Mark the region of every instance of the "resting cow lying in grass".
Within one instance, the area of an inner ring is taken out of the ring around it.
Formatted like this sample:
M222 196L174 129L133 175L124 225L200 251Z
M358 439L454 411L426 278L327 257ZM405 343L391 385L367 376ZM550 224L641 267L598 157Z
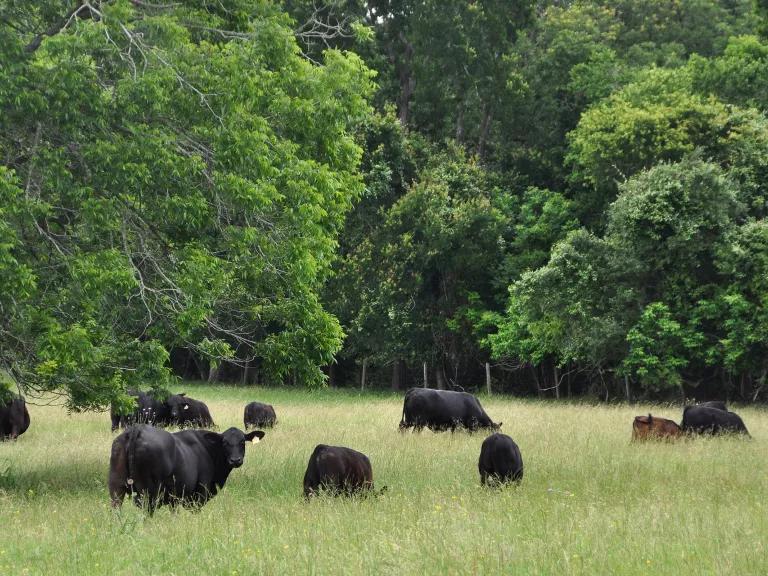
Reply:
M679 425L671 420L663 418L654 417L650 414L647 416L636 416L633 423L633 432L632 436L633 440L664 439L673 439L682 435L682 431Z

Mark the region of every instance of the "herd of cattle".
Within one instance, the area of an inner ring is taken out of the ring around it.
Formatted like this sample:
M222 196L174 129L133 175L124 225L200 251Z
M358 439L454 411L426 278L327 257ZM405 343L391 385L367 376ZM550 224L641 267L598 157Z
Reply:
M633 425L633 439L638 440L648 439L652 437L672 439L687 434L708 434L737 433L750 436L742 419L735 413L728 410L725 403L721 401L712 401L684 407L681 426L669 419L654 417L650 414L646 416L636 416Z
M215 426L206 403L176 393L161 401L146 392L132 391L137 406L131 414L123 415L111 411L112 429L126 428L112 443L108 483L112 506L119 507L126 495L132 496L137 505L146 507L151 514L159 505L196 507L205 503L223 487L231 471L243 464L246 442L259 442L266 433L252 428L275 426L277 419L273 406L253 401L244 410L244 432L234 427L220 433L205 429ZM509 436L496 432L503 425L490 419L474 395L464 392L411 388L405 394L400 429L420 431L425 427L437 432L462 428L472 431L483 429L494 431L482 443L478 465L482 485L520 481L523 475L523 462L519 448ZM320 444L312 451L303 481L305 497L311 497L322 492L348 495L373 491L372 466L367 456L350 448ZM674 438L687 434L748 433L741 417L728 410L724 402L707 402L684 408L681 426L671 420L651 416L637 416L633 423L633 439ZM24 399L15 399L0 406L0 439L15 439L27 430L30 420ZM163 430L165 426L195 427L204 429L183 429L174 433Z

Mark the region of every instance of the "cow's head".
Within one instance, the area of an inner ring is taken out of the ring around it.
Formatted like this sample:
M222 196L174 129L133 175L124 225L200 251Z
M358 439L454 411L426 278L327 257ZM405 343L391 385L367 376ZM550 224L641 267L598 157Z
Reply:
M245 451L245 441L257 441L264 437L265 433L260 430L256 430L246 433L236 428L232 427L221 434L224 456L227 464L233 468L240 467L243 462Z
M188 399L182 394L178 394L176 395L172 395L167 398L166 402L169 407L172 420L179 421L183 419L184 414L190 407Z

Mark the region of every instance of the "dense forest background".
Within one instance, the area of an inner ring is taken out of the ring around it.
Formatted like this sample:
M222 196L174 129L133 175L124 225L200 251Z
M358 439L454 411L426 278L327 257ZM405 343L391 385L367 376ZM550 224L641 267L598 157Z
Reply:
M124 401L126 387L166 387L174 377L309 386L484 388L524 395L614 398L715 397L749 401L765 399L768 359L768 2L747 0L463 1L69 0L0 0L0 358L6 374L27 394L57 390L75 410Z

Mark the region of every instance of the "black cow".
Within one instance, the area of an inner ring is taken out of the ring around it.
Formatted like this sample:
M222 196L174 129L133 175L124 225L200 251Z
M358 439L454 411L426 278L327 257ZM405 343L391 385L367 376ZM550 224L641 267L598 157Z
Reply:
M702 434L738 433L749 434L742 420L737 414L719 409L706 406L686 406L683 411L682 428L684 432L692 432Z
M136 408L131 414L118 414L113 406L110 412L113 432L119 428L124 428L136 423L146 423L158 426L166 426L171 424L170 411L170 407L164 402L155 398L152 394L141 391L129 390L126 393L136 399Z
M308 498L317 494L321 489L335 495L342 494L351 495L368 491L373 489L373 477L371 464L367 456L350 448L320 444L316 446L309 460L303 483L304 487L304 495Z
M191 426L204 427L213 427L214 423L208 408L206 404L201 401L186 397L184 392L183 394L172 395L167 398L166 403L168 405L170 414L170 422L181 427Z
M252 402L247 404L244 410L244 425L246 430L255 427L270 427L274 426L277 420L275 411L272 405L257 402Z
M458 425L473 431L482 428L497 430L501 427L502 423L495 424L487 415L476 397L471 394L464 392L438 390L423 388L411 388L405 394L402 419L399 426L401 431L411 427L419 431L425 426L434 431L455 430Z
M482 485L492 482L501 483L519 481L523 479L523 462L519 448L513 440L506 434L494 433L485 439L482 445L478 465Z
M4 403L0 404L0 440L4 440L8 438L12 440L17 438L29 428L30 422L30 418L24 398L18 397Z
M185 430L173 433L144 424L137 424L121 433L112 444L108 484L113 507L121 506L125 494L132 495L137 506L146 505L150 515L160 505L195 507L203 505L223 487L232 469L242 466L245 452L245 442L263 438L265 432L257 430L245 433L233 427L221 433L203 430Z

